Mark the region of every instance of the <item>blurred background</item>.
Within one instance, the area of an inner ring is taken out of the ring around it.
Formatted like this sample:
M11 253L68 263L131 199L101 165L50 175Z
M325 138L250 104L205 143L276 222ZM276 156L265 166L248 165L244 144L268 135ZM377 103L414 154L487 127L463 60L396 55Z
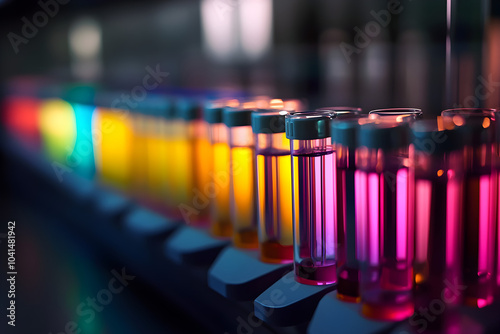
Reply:
M393 107L420 107L426 116L436 116L444 109L454 107L500 107L500 1L362 0L107 0L0 0L0 95L12 94L12 88L21 87L24 94L55 83L81 83L108 90L130 93L136 85L143 86L146 75L158 79L158 92L185 89L192 91L228 91L246 95L263 95L283 99L299 99L312 108L337 105L352 105L366 110ZM113 271L125 266L77 231L64 227L75 212L60 217L61 206L39 211L45 189L19 172L17 183L25 194L33 190L33 197L13 196L5 177L0 178L0 224L13 219L18 220L18 328L6 327L0 333L78 333L68 323L75 320L82 333L208 333L207 323L223 320L204 317L203 321L178 309L178 302L159 297L140 277L103 312L97 312L95 321L86 321L75 312L79 304L94 296L109 283ZM1 264L8 260L4 250L4 224L0 227ZM6 282L2 268L0 290L5 301ZM231 334L237 330L236 317L231 317ZM2 161L12 158L2 149ZM211 302L220 305L225 301L220 298ZM6 175L3 162L0 166L1 175ZM2 329L6 322L2 315Z
M475 103L476 99L467 99L481 83L480 75L492 75L492 80L500 80L498 57L500 2L455 0L451 1L319 0L310 1L290 0L256 0L148 1L98 1L68 0L39 2L21 0L0 2L1 35L0 61L2 81L15 76L42 76L64 81L92 81L115 88L130 88L141 82L147 66L160 68L170 76L161 84L166 87L186 87L200 89L233 89L287 99L292 98L307 99L311 107L330 105L356 105L366 109L409 106L422 108L427 113L437 114L445 107ZM498 106L498 91L495 98L479 99L482 105ZM460 79L452 81L463 86L459 89L446 82L453 76L457 79L460 70ZM23 18L33 25L28 28ZM452 10L447 13L447 3ZM38 14L42 10L49 15Z

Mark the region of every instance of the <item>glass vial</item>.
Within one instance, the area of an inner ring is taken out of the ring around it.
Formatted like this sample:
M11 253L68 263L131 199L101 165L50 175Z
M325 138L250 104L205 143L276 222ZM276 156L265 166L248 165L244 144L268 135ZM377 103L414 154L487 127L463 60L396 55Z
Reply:
M286 119L286 135L290 142L292 161L292 189L294 232L294 262L295 278L298 282L311 285L323 285L335 283L337 279L336 274L336 234L334 206L335 197L334 184L335 160L330 135L330 122L331 118L323 113L308 112L288 115Z
M356 220L358 224L358 249L360 265L360 290L363 315L369 318L394 321L406 318L413 314L412 289L412 254L413 246L412 220L410 215L409 204L413 201L410 197L413 180L409 173L409 135L407 123L382 122L374 122L360 125L358 144L355 155L355 184L356 208Z
M464 169L463 140L464 134L452 126L444 127L442 119L416 122L412 127L412 144L410 148L411 167L414 171L415 179L415 225L414 232L415 238L414 267L414 290L415 310L427 309L437 300L443 303L443 311L438 314L433 314L434 320L422 322L416 318L417 332L452 333L457 324L457 306L461 304L464 295L456 287L462 286L462 244L461 239L462 217L461 213L463 193L463 175Z
M204 118L208 126L212 159L210 171L214 185L214 194L210 199L210 225L211 233L217 237L230 238L233 234L233 227L230 215L230 157L228 131L223 121L223 107L210 107L205 109Z
M257 195L255 147L251 124L251 114L254 109L243 109L225 108L223 114L223 120L229 131L230 161L230 197L231 219L233 223L233 242L236 247L242 248L257 249L259 245L258 240Z
M492 303L494 296L495 239L496 227L496 199L497 185L496 176L492 168L494 144L494 127L495 116L493 111L488 109L466 109L447 109L441 113L445 123L451 123L463 129L465 169L464 174L464 189L462 198L463 204L461 214L463 218L463 280L466 287L464 294L464 304L481 308Z
M262 261L272 263L291 263L293 259L293 234L291 170L290 143L285 134L285 112L264 110L252 113L252 127L254 134L256 148L257 170L258 208L260 257Z

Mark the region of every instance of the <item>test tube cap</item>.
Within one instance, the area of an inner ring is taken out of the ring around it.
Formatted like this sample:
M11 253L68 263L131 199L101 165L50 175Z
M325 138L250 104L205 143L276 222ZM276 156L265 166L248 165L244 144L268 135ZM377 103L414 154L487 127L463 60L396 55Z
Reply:
M207 123L212 124L224 123L223 122L223 108L221 107L217 107L211 108L213 107L209 107L204 109L204 119Z
M282 111L274 110L276 111L262 109L252 113L252 129L254 133L281 133L285 132L285 116L287 113L286 111Z
M462 148L464 144L464 135L465 135L460 127L452 127L443 129L439 129L435 120L420 120L411 125L411 140L415 148L415 150L429 154L442 154L456 150L458 150Z
M193 99L183 98L177 100L175 110L176 108L176 117L188 121L199 119L202 117L202 109L197 101Z
M172 118L173 114L173 106L171 102L165 97L160 95L148 95L145 99L139 102L138 103L135 109L140 113L148 115L157 117Z
M360 125L357 146L362 146L370 148L381 149L385 150L400 149L409 145L410 136L408 123L393 123L395 122L388 123L371 122Z
M350 148L355 148L357 141L357 137L360 125L358 119L354 119L343 119L331 122L331 129L332 143L334 143L349 147Z
M255 109L242 109L226 107L223 111L223 122L227 127L250 126L251 124L251 116Z
M285 124L286 132L286 136L288 139L305 140L326 138L330 137L330 125L331 117L321 112L308 112L306 113L299 113L286 117Z

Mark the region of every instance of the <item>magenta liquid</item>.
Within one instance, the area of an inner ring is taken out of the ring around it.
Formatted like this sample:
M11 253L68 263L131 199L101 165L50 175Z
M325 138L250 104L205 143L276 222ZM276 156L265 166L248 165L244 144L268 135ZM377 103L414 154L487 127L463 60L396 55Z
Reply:
M358 170L355 177L356 181L357 201L359 201L357 213L360 218L358 237L358 251L361 256L362 269L360 274L362 297L362 314L370 318L392 320L401 320L413 314L412 287L412 273L411 256L409 252L408 195L408 167L392 168L388 167L382 172Z
M336 241L334 209L335 194L334 187L335 159L333 150L302 154L297 151L293 153L293 191L295 231L295 273L297 281L307 284L317 285L330 284L336 282L336 256L335 251Z
M336 178L337 216L337 252L338 266L337 273L338 277L337 294L339 299L352 302L357 302L360 300L359 289L359 267L356 248L356 232L355 207L356 203L355 192L355 171L354 162L348 167L337 163Z
M415 283L414 289L415 301L415 309L428 308L434 300L441 300L445 308L440 314L435 316L435 320L426 324L426 330L431 331L445 333L451 332L456 320L456 305L460 304L463 299L463 294L452 286L462 286L461 244L460 239L461 220L460 215L461 206L462 186L461 180L455 177L455 171L451 169L445 172L440 169L432 178L429 174L424 178L417 175L415 199L416 206L415 225L415 238L416 242L415 249L414 271Z

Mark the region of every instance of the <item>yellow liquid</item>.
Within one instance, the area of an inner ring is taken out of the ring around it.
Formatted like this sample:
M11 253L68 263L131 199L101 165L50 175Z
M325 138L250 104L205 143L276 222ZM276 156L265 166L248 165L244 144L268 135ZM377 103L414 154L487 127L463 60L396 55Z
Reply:
M131 123L128 115L124 112L120 112L99 108L94 117L93 124L93 132L97 138L100 136L101 140L94 140L94 151L97 170L98 170L102 181L116 187L125 190L129 188L131 177L131 166L130 162L131 156L131 146L133 139L133 133Z
M159 133L157 133L147 138L147 157L148 163L147 167L148 171L147 173L148 177L148 192L152 199L158 202L163 201L166 196L167 198L168 175L172 173L169 169L170 165L168 164L169 148L169 144L166 138Z
M67 157L71 155L74 149L76 140L76 120L74 111L70 104L62 100L54 99L43 102L40 109L40 116L39 120L41 134L45 153L47 154L48 158L64 165L67 165Z
M211 228L213 235L220 237L230 237L233 233L233 228L230 217L230 186L229 147L226 143L216 143L212 146L213 154L213 177L215 188L218 189L215 197L211 201L210 219L211 223Z
M134 131L134 137L131 143L131 169L132 185L134 194L140 197L144 197L147 191L148 171L148 137L144 122L146 122L145 116L139 115L134 115L134 122L140 122L139 130L136 123L136 131Z
M232 220L234 224L234 232L233 239L235 246L243 248L257 248L258 246L256 189L255 181L255 162L254 149L246 147L237 147L231 149L231 153L232 207Z
M191 222L195 214L189 214L196 210L193 205L193 195L194 175L193 171L194 167L193 160L193 146L190 140L177 137L172 140L172 173L173 199L174 209L175 215L185 219L187 224Z
M257 155L258 177L259 222L261 257L265 262L289 262L293 260L293 228L292 205L291 164L291 160L290 155L261 155Z

